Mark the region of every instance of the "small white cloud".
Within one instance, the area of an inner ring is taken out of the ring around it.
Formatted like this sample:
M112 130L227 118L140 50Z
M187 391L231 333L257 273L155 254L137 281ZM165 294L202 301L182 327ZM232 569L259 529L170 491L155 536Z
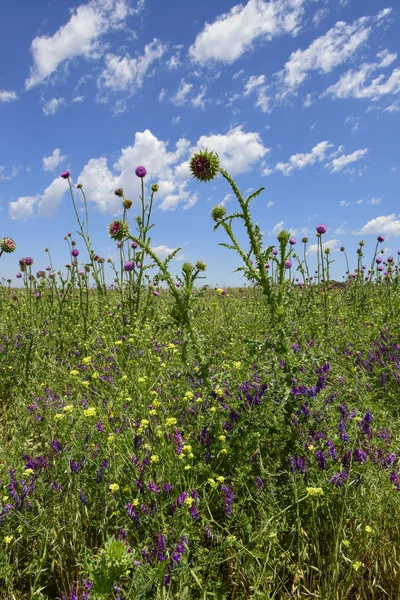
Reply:
M43 167L44 171L51 171L55 169L60 163L64 161L66 157L62 155L61 156L61 152L59 148L58 148L53 151L52 155L51 155L47 157L43 157Z
M199 108L204 108L205 104L205 97L207 89L206 86L201 86L200 90L198 94L198 95L191 99L191 105L196 108L201 107Z
M351 164L360 160L368 153L368 149L360 149L348 155L343 154L343 155L336 158L332 160L332 162L327 165L331 168L332 172L336 173L341 171L346 168L350 164Z
M345 207L350 205L350 203L346 201L342 200L341 202L340 200L340 207Z
M160 245L152 247L152 249L155 253L161 260L165 260L176 248L170 248L167 246L163 244ZM178 259L179 259L180 253L179 253L173 258Z
M290 175L294 170L298 170L314 164L317 162L325 161L327 150L333 146L327 141L323 141L312 148L311 152L307 153L300 153L292 155L287 163L280 162L276 165L275 170L280 171L285 175Z
M7 90L0 90L0 102L4 102L4 103L13 101L17 99L17 95L16 92Z
M212 23L206 23L203 31L198 34L194 43L189 49L189 53L193 61L203 64L213 61L232 63L241 57L243 53L250 49L257 39L269 40L284 33L296 35L299 30L303 9L304 0L249 0L245 5L241 4L236 5L227 13L222 14Z
M267 204L267 208L270 208L274 206L275 204L275 202L271 201L270 200Z
M182 105L186 102L191 91L193 87L193 85L194 84L185 82L183 78L180 83L179 87L176 93L172 98L172 102L177 105Z
M280 221L273 227L270 233L270 235L276 236L277 235L283 230L284 222L285 221Z
M377 197L374 197L367 201L368 204L373 205L380 205L381 203L381 198Z
M45 116L54 115L59 109L65 105L65 100L62 96L61 98L54 98L50 100L45 102L43 105L43 113Z
M84 98L84 96L77 96L73 98L72 102L75 103L79 103L83 102Z
M179 123L181 119L181 117L182 116L178 115L177 116L173 118L171 122L173 126L174 125L175 125Z
M158 98L159 102L162 102L166 94L166 90L163 88L160 92Z
M322 243L322 246L323 250L324 250L328 248L332 251L340 244L340 240L336 239L332 239L326 241ZM316 255L318 252L319 245L317 243L309 246L307 254L311 254Z
M380 216L373 219L368 222L363 226L359 232L355 232L361 235L381 235L383 234L395 236L400 236L400 220L394 212L393 214L385 216Z

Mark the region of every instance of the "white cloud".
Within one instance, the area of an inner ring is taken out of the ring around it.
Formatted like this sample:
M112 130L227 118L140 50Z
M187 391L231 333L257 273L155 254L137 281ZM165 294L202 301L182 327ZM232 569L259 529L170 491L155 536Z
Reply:
M50 217L54 215L62 199L68 188L65 180L59 177L57 177L45 190L41 195L22 197L13 202L9 202L9 215L12 220L24 220L32 216L35 208L37 205L37 215L43 217Z
M342 200L341 202L340 200L340 207L346 207L350 205L350 203L346 201Z
M68 186L65 180L58 176L45 190L44 192L40 197L38 203L38 216L51 217L54 215L64 195L68 191Z
M0 181L9 181L16 177L20 169L20 167L15 166L15 165L11 167L7 167L3 165L0 165Z
M291 156L287 163L280 162L276 165L275 170L280 171L285 175L290 175L295 169L302 169L306 167L325 160L328 149L333 146L327 141L323 141L313 147L310 153L299 153Z
M198 94L198 95L191 99L191 103L193 107L198 108L198 107L203 108L204 108L205 104L205 97L207 89L206 86L201 86L200 90Z
M326 33L312 42L309 47L304 50L299 49L292 53L279 75L281 80L282 90L278 97L282 100L286 95L296 93L297 88L306 80L309 72L315 70L321 73L329 73L336 67L350 59L355 52L366 42L371 32L373 23L379 23L384 17L383 11L376 17L362 17L350 24L339 21Z
M72 102L75 103L79 103L83 102L84 98L84 96L77 96L73 98Z
M328 248L332 251L340 244L340 240L336 239L332 239L326 241L322 243L322 246L323 250L324 250ZM312 254L316 255L318 252L319 245L317 243L309 246L307 254Z
M333 159L331 163L326 166L331 166L332 172L340 172L350 164L358 161L364 157L368 153L368 149L360 149L348 155L343 154L343 155Z
M27 90L45 81L50 75L56 71L61 64L73 58L81 56L85 58L98 58L102 53L103 49L100 43L100 38L110 31L121 27L130 11L125 0L90 0L87 4L83 4L73 11L69 21L58 29L54 35L50 36L46 35L38 36L32 41L31 48L33 59L33 65L30 70L30 75L24 84Z
M206 23L202 32L198 34L194 43L189 50L189 54L194 61L205 64L211 60L232 63L239 58L245 52L250 49L257 39L271 39L276 36L286 33L294 35L298 32L303 11L304 0L249 0L245 5L241 4L236 5L227 13L221 15L212 23Z
M390 66L397 59L397 54L390 53L387 49L377 54L378 62L366 63L362 64L358 70L349 70L339 79L337 83L329 87L324 94L333 96L342 99L346 98L369 99L376 102L382 96L400 93L400 68L394 69L390 76L386 77L382 74L375 76L376 71Z
M177 116L173 118L171 122L173 126L174 125L175 125L179 123L181 119L181 117L182 116L178 115Z
M284 223L284 221L280 221L273 227L270 233L270 235L274 235L275 236L279 234L283 229Z
M47 157L43 157L43 169L46 171L51 171L55 169L60 163L64 161L66 157L62 155L61 156L61 152L59 148L58 148L53 151L52 155L51 155Z
M193 85L194 84L185 82L184 79L182 79L179 86L178 90L174 96L172 98L172 102L177 105L182 105L186 102L191 91L193 87Z
M131 59L129 55L119 56L110 53L105 56L105 68L101 74L99 81L99 86L115 91L135 90L142 87L144 78L154 63L162 57L166 50L166 45L162 44L159 40L155 39L145 46L143 55Z
M386 216L380 216L373 219L368 222L363 226L361 230L355 233L362 235L381 235L383 234L395 236L400 236L400 219L396 218L396 214L394 213Z
M38 196L32 197L27 196L25 197L20 197L17 201L9 202L9 215L12 220L17 220L22 219L24 220L32 215L34 207L38 201Z
M151 248L155 253L161 260L165 260L176 248L170 248L167 246L163 244ZM180 255L180 253L179 253L173 258L177 259Z
M54 115L59 109L65 105L65 99L62 97L58 98L54 98L48 101L44 102L43 107L43 113L45 116Z
M215 134L207 136L201 136L197 143L197 147L201 149L207 148L218 153L222 167L234 175L246 172L256 163L267 154L271 150L264 146L258 133L254 132L244 132L240 126L231 129L226 135L219 134Z
M10 102L17 99L17 95L16 92L7 90L0 90L0 102Z
M367 201L368 204L373 205L380 205L381 203L381 198L375 197L374 197Z
M244 92L245 97L249 95L254 91L257 95L257 100L255 106L260 108L264 112L270 112L269 101L267 94L267 87L268 86L264 85L265 80L265 76L263 74L259 76L251 76L245 85Z
M270 208L274 206L275 204L275 202L271 201L270 200L267 204L267 208Z

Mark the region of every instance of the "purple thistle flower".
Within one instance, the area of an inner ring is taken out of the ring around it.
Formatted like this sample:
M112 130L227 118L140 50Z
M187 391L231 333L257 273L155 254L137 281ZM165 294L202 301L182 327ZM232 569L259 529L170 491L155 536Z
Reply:
M286 269L290 269L292 267L292 263L291 259L287 259L284 264Z
M124 270L128 272L131 272L134 268L135 265L134 264L132 261L126 261L124 265Z
M319 224L316 228L317 233L321 235L326 233L328 229L328 227L324 224Z
M67 171L63 171L60 175L61 178L68 179L70 176L70 171L66 170Z
M377 239L377 240L379 243L383 243L385 240L386 239L382 236L378 236Z
M73 257L78 257L79 255L79 250L75 248L73 248L71 253Z
M297 239L294 237L290 237L289 240L289 244L291 245L295 245L297 243Z
M138 166L135 170L135 174L140 178L144 178L146 176L147 172L146 168L142 166Z

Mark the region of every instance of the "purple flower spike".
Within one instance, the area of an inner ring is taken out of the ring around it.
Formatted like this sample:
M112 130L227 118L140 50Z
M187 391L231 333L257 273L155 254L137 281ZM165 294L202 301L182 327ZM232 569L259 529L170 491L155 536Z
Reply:
M70 171L66 170L67 171L62 172L60 176L61 177L65 179L69 179L70 175Z
M138 166L135 171L135 173L139 178L143 178L145 177L147 172L146 168L142 166Z
M328 229L328 227L324 224L319 224L316 228L317 233L321 234L321 235L326 233Z
M78 257L79 255L79 250L75 248L74 248L71 253L73 257Z
M124 270L130 272L134 269L134 263L131 261L126 261L124 265Z

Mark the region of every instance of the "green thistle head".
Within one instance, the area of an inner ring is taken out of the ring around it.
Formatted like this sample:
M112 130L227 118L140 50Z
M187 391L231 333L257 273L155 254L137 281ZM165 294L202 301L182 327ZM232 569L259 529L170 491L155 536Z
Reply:
M190 161L190 169L193 177L200 181L210 181L216 177L219 171L220 167L218 155L216 153L205 150L194 154Z
M217 205L211 210L211 215L214 221L219 221L224 218L226 214L226 210L224 206L222 205Z
M290 236L289 232L283 230L278 234L277 239L281 246L286 246L289 240Z
M202 260L201 262L200 260L195 263L195 268L199 271L205 271L206 269L206 265Z

